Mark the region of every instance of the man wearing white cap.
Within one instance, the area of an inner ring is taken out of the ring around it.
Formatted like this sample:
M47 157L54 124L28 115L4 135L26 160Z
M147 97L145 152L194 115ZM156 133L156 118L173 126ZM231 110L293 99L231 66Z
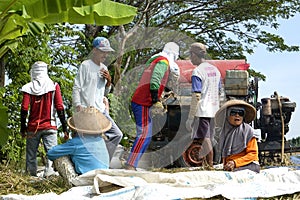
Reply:
M111 129L105 132L107 137L106 144L108 149L110 160L111 160L116 149L123 136L122 132L110 116L108 111L104 108L106 108L104 101L106 95L110 92L111 86L111 77L109 72L107 66L103 64L108 54L114 51L111 47L108 39L104 37L96 37L93 41L93 48L90 54L90 58L82 62L79 67L77 75L74 82L73 91L72 98L73 96L73 104L75 107L77 112L86 107L94 107L102 113L111 121L112 125Z
M26 137L26 171L33 176L37 176L37 163L36 159L38 147L41 139L43 140L44 147L46 152L53 147L57 145L57 136L56 113L57 113L62 125L62 127L66 137L68 136L67 129L67 125L65 119L64 108L59 84L52 81L48 75L48 66L45 62L38 61L33 64L31 70L31 81L22 87L23 97L21 108L21 133L23 137ZM48 160L46 164L44 175L45 176L51 175L54 171L52 167L52 161ZM30 112L27 126L26 123L29 108L30 108Z
M160 109L162 106L160 99L168 80L170 72L179 75L179 69L175 62L177 60L179 53L179 47L176 43L172 42L167 42L161 52L152 56L146 63L147 67L144 71L141 78L138 86L133 95L131 102L132 112L133 112L136 124L136 137L126 164L125 168L131 170L135 170L141 157L148 147L150 143L152 135L152 121L150 113L155 109Z

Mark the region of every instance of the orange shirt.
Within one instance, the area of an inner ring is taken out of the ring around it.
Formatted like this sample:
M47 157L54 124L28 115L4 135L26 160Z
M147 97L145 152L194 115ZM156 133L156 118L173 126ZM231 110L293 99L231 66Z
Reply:
M225 161L224 166L228 161L232 160L235 162L235 166L236 168L247 165L248 164L254 161L258 161L258 147L257 143L256 138L253 137L248 143L246 149L245 149L241 152L237 154L231 155L225 158Z

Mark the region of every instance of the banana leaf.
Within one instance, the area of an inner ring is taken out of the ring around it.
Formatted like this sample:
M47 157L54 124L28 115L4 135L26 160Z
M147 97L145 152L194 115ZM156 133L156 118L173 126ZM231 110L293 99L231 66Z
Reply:
M137 9L135 7L107 0L9 0L0 0L0 59L9 49L14 50L10 44L15 43L11 41L30 32L35 32L35 34L42 32L45 24L51 24L67 22L73 24L89 24L100 25L117 26L131 22L137 13Z
M10 1L0 1L0 11L2 14L14 11L14 12L23 10L30 17L32 21L48 24L67 22L73 24L86 24L103 25L116 26L124 24L130 23L137 14L137 10L135 7L123 4L108 0L14 0Z

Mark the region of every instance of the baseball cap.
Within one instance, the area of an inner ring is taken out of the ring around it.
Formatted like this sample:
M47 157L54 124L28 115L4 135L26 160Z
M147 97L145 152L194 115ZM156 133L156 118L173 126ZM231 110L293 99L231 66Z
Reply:
M110 43L108 39L104 37L96 37L93 41L93 47L94 47L102 51L109 52L113 51L115 50L110 47Z

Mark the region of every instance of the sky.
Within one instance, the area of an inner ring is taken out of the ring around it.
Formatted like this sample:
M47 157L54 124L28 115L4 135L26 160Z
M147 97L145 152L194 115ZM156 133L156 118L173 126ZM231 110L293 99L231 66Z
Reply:
M259 90L258 99L260 102L262 98L269 98L273 95L276 90L279 96L285 97L289 98L291 102L296 102L296 106L295 110L292 115L289 125L289 131L286 135L286 139L290 139L300 137L300 52L295 53L287 52L282 52L272 53L267 51L265 46L260 45L254 51L255 53L251 55L247 55L247 62L250 63L250 68L258 72L260 72L266 76L266 82L260 81L259 84ZM300 36L299 32L300 18L300 13L294 17L287 20L279 20L280 25L279 29L272 32L279 35L284 38L286 44L291 45L296 45L300 46Z

